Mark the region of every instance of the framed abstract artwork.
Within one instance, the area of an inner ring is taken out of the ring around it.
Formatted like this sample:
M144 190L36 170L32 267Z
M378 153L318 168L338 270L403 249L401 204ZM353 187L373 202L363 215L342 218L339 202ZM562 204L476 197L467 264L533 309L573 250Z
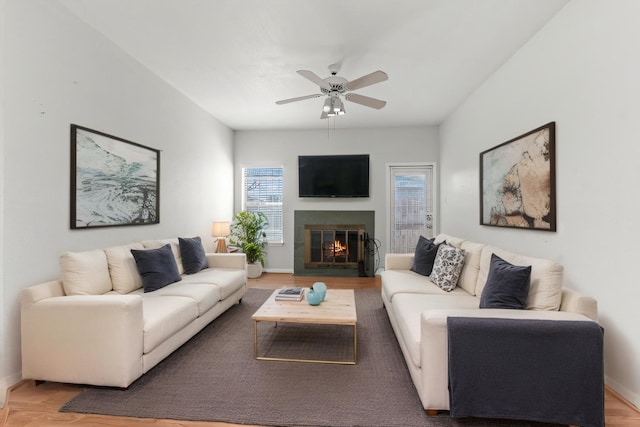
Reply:
M147 225L159 223L159 199L160 151L108 134L71 124L71 206L70 225L72 229L80 229L115 226Z
M485 151L480 154L480 225L551 231L556 231L555 147L555 122L551 122L540 127Z

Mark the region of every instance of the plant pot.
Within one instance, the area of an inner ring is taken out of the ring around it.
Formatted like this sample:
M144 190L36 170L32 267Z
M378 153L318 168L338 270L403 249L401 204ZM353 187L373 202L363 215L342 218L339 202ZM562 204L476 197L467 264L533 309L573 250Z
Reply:
M256 278L260 277L263 271L263 270L262 266L260 262L254 262L256 263L247 264L247 277L250 278Z

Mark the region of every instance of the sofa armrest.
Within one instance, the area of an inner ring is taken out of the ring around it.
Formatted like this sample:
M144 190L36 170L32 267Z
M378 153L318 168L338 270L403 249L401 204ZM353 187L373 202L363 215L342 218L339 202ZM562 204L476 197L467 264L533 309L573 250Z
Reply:
M582 314L569 312L497 309L430 309L421 313L421 382L423 390L421 399L425 409L449 410L448 375L448 342L447 317L483 317L525 319L591 321L588 317Z
M560 310L564 312L570 312L579 313L584 315L595 321L599 320L598 319L597 301L593 298L574 290L563 287Z
M207 253L206 256L209 269L210 268L226 268L239 269L246 270L246 255L243 253Z
M51 381L126 387L143 373L142 357L143 353L143 321L142 298L138 295L77 295L46 298L23 306L21 313L22 351L22 370L23 378Z
M385 270L408 270L412 267L414 258L414 254L402 254L390 253L385 255Z
M55 280L28 287L22 290L21 297L21 303L23 308L28 306L40 300L55 297L60 297L65 295L62 280Z

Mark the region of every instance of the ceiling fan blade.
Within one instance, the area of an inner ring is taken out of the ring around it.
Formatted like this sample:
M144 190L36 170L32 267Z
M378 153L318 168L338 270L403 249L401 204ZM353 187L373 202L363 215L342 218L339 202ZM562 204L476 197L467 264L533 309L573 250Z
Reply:
M312 94L314 95L309 95L293 98L282 100L276 101L276 104L280 105L299 101L319 97L324 95L322 94Z
M305 70L298 70L297 73L324 89L328 90L332 89L331 85L311 71Z
M321 114L320 119L327 119L329 117L326 111L325 113L324 110Z
M349 82L344 86L348 90L355 90L371 85L387 80L388 80L388 75L384 72L379 70Z
M374 98L352 93L350 93L345 95L345 99L351 102L357 103L365 106L377 109L381 109L386 105L386 101L379 100Z

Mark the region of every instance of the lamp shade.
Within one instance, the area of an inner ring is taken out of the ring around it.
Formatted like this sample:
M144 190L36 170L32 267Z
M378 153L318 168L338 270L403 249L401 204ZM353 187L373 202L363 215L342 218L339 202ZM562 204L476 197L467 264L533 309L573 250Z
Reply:
M323 112L327 113L331 111L332 107L332 103L331 98L327 98L323 106Z
M228 221L217 221L212 223L212 230L211 235L214 237L225 237L229 235L230 233L230 222Z

